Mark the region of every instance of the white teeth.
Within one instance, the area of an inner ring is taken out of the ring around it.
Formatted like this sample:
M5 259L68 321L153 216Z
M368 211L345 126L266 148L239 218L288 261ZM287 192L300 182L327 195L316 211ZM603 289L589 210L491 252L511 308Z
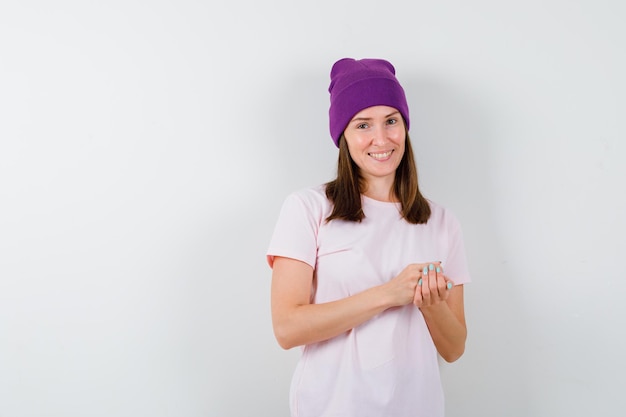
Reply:
M376 159L383 159L388 157L391 155L392 151L387 151L389 152L381 153L370 153L369 155Z

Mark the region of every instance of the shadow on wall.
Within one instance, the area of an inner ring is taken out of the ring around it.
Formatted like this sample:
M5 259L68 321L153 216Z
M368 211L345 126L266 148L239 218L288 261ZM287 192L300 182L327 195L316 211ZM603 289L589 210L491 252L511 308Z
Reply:
M307 73L299 70L297 74L285 74L283 80L274 84L281 87L273 93L272 100L269 104L273 109L273 115L268 115L279 121L274 125L269 127L272 132L275 152L272 156L271 167L271 175L279 175L279 184L284 187L282 191L287 193L300 188L324 183L334 178L336 171L337 149L331 139L328 126L328 115L329 101L327 68L309 70Z
M185 253L186 277L189 281L185 309L188 313L188 328L185 334L188 348L186 362L190 367L187 375L198 415L216 416L287 415L289 384L295 361L289 358L298 352L284 352L278 345L273 336L270 313L270 270L264 258L274 224L261 219L273 219L279 213L269 213L260 200L254 216L249 215L250 208L236 201L233 206L216 218L208 218L203 221Z
M507 255L503 251L503 238L496 228L494 207L498 207L497 195L493 178L492 144L499 139L491 132L488 112L483 110L478 96L442 79L414 77L404 82L411 111L411 137L416 155L422 190L426 196L450 208L457 216L462 224L472 281L465 289L468 338L465 355L455 364L441 366L447 401L447 415L452 416L495 416L510 415L514 411L524 416L528 410L529 387L527 346L528 342L527 316L520 301L519 288L507 267Z
M210 253L215 262L206 262L203 267L206 280L197 291L204 295L201 309L209 311L198 317L206 317L199 327L212 329L197 342L203 352L211 352L210 359L204 359L205 373L203 382L214 396L207 404L212 415L288 415L290 381L300 350L283 351L278 345L272 332L270 312L270 293L271 271L264 258L283 200L291 192L328 181L334 173L337 151L329 136L327 116L328 103L327 84L323 71L289 73L287 68L284 73L271 75L276 79L268 79L259 93L249 98L255 117L250 136L242 136L243 145L241 183L238 189L243 191L232 196L228 206L221 207L222 212L207 221L206 231L197 245L204 248L200 253ZM205 259L198 253L198 259ZM247 401L241 401L243 394Z

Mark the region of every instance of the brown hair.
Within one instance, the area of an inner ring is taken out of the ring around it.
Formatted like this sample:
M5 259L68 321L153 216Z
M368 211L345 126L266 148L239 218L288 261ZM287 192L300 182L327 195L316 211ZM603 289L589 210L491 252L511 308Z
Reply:
M326 218L326 222L337 219L360 222L366 217L362 209L361 194L364 184L357 165L351 158L343 133L339 140L339 153L336 179L326 184L326 195L333 205L332 213ZM401 206L401 215L408 222L414 224L423 224L427 222L430 216L431 212L428 202L419 191L417 170L409 136L407 131L405 142L405 152L395 174L393 189L395 197L399 199Z

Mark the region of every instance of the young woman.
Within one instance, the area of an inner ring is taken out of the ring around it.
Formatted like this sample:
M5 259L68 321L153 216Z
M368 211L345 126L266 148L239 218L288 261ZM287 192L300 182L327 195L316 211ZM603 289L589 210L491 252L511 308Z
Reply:
M292 379L290 402L292 416L305 417L337 416L436 417L444 415L444 402L438 367L438 355L450 363L463 355L467 333L464 313L463 284L470 282L460 224L446 208L424 198L419 191L416 168L408 133L410 124L408 107L404 91L396 78L394 66L386 60L345 58L336 62L331 69L329 118L331 137L339 149L337 178L326 184L292 193L284 202L267 254L269 265L273 268L271 296L273 326L278 343L286 349L302 345L302 355Z

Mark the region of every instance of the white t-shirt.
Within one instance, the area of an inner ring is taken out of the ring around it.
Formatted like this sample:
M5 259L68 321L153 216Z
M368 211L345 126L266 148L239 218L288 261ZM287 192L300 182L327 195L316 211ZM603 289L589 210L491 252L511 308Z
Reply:
M325 195L324 185L292 193L284 202L266 256L271 267L275 256L293 258L307 263L314 268L314 285L312 289L312 303L322 303L341 299L386 282L395 277L409 264L441 261L445 275L457 285L470 282L461 230L458 221L449 211L430 201L432 213L427 224L415 225L406 222L399 212L399 204L378 201L361 196L365 218L361 223L336 220L325 223L333 208ZM444 415L444 401L439 372L438 354L420 310L410 303L406 306L389 309L347 332L328 340L304 346L292 380L290 396L292 417L440 417Z

